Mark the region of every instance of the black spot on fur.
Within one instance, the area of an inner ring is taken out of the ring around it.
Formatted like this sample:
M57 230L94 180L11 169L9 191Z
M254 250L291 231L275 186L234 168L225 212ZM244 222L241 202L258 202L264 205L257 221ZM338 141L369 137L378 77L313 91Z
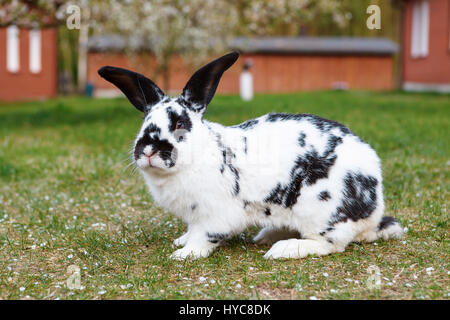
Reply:
M243 139L244 149L244 153L247 154L248 149L247 138L248 137L243 136L242 139Z
M265 208L265 211L264 212L266 216L270 216L271 214L271 210L269 208Z
M272 122L281 121L294 120L298 121L306 117L308 115L302 114L297 114L279 113L272 113L268 114L265 121Z
M311 185L315 183L319 179L327 178L329 170L333 165L335 161L337 156L333 153L326 153L320 157L316 150L309 151L311 152L306 153L304 157L299 157L296 162L296 165L301 168L303 173L305 182L307 185Z
M328 177L329 170L334 164L336 160L335 148L342 142L342 138L330 134L326 149L322 155L321 155L313 148L304 154L297 157L290 173L291 180L285 185L278 184L263 201L281 205L286 208L289 208L296 204L298 198L303 185L313 185L317 181Z
M255 119L253 119L244 122L238 125L232 127L235 128L239 128L245 130L251 129L258 124L259 121Z
M305 147L306 143L305 141L306 135L306 134L302 132L299 137L298 140L298 142L301 147Z
M135 160L139 159L142 154L146 146L152 146L153 149L157 151L161 159L165 162L168 167L173 167L175 164L176 156L176 152L173 145L169 141L165 139L159 139L160 129L153 124L150 124L144 131L143 135L136 143L134 151L134 156ZM151 133L155 133L153 137L151 137Z
M143 135L136 143L134 151L134 156L135 160L139 159L139 158L143 153L144 148L149 145L154 141L150 137L151 132L152 133L158 138L161 131L161 129L155 125L150 123L144 131Z
M329 155L329 154L334 152L336 147L343 142L342 138L338 136L331 135L328 140L327 145L326 151L325 152L325 156Z
M309 121L315 125L319 130L324 131L329 131L332 129L337 128L344 134L352 134L352 132L347 127L342 124L335 121L326 119L318 116L313 115L309 115L308 120Z
M153 144L158 152L158 154L168 167L172 167L175 165L176 155L176 151L171 143L169 143L167 139L163 139L161 140L156 140Z
M135 160L138 160L143 153L143 151L145 148L147 146L151 144L152 140L150 137L150 131L149 127L155 125L151 125L145 129L144 132L143 136L137 141L134 150L134 156Z
M319 130L323 132L327 132L334 128L338 128L343 134L351 134L351 131L345 126L335 121L330 120L317 116L309 114L299 114L277 113L272 113L267 115L266 121L271 122L292 120L299 121L304 119L315 125Z
M182 96L181 96L177 98L176 102L182 106L183 106L191 110L196 112L198 111L193 105L190 101L185 100Z
M236 157L236 155L232 152L231 148L223 146L222 151L223 160L223 164L227 165L232 163L234 157L235 159Z
M240 178L238 170L232 165L228 165L228 166L230 170L234 176L234 182L233 189L234 195L238 195L240 191L240 186L239 182Z
M157 133L157 135L159 135L161 131L161 129L154 124L149 124L146 129L147 130L145 130L147 134L153 133Z
M230 235L226 233L209 233L209 232L207 233L208 241L212 243L217 243L220 241L226 240Z
M350 219L353 221L357 221L369 217L376 208L377 200L376 188L378 184L378 180L372 176L360 174L361 173L348 172L344 179L344 186L342 204L338 208L330 224L331 226L339 222L344 222Z
M169 126L168 124L169 132L174 132L176 128L177 123L180 121L184 124L184 129L188 131L191 131L192 127L192 123L186 110L184 108L181 114L179 114L173 109L169 107L166 110L168 115L169 121Z
M240 175L238 170L232 163L236 156L230 147L224 145L222 141L221 135L219 133L215 133L217 140L218 146L222 152L223 161L220 167L220 171L223 175L225 173L225 169L228 169L231 174L232 174L234 178L234 182L232 186L233 193L235 196L239 194L240 190Z
M318 199L322 201L326 201L330 199L331 197L331 196L328 191L323 191L319 193L318 198Z
M397 219L394 218L389 216L383 216L381 221L380 222L378 226L378 229L379 231L387 228L392 225L399 223Z
M264 199L264 202L273 203L278 205L282 205L283 203L284 192L288 190L287 187L282 188L281 184L279 182L274 189L272 189L268 196Z
M191 210L194 211L196 209L198 205L195 203L191 205Z
M243 208L246 209L246 207L251 203L249 201L245 200L243 200Z
M334 229L334 227L329 227L324 231L320 232L320 235L323 236L329 232L333 231Z

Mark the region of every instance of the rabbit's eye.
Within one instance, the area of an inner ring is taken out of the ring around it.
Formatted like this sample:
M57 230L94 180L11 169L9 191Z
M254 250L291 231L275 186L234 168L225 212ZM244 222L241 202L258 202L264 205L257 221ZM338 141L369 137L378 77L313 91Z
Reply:
M180 121L177 121L176 125L176 129L182 129L184 128L184 124L183 121L179 120Z

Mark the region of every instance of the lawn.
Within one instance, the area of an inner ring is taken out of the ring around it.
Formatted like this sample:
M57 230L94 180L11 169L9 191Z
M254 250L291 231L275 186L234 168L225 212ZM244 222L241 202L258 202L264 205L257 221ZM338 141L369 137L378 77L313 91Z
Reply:
M259 95L251 102L244 103L236 96L216 96L208 110L205 118L230 125L270 112L312 113L344 123L376 149L383 162L386 206L387 214L396 217L408 230L404 239L364 244L351 244L345 252L322 257L309 257L299 260L272 261L263 259L263 255L270 247L253 245L251 239L257 229L252 229L233 239L206 259L182 262L169 260L169 255L175 250L171 242L185 231L185 226L176 218L153 204L141 178L130 166L130 150L143 116L124 99L92 99L73 97L47 101L16 103L0 103L0 299L331 299L449 299L449 250L448 231L450 146L450 99L448 95L425 94L350 92L317 92L283 95ZM80 289L67 288L67 280L75 268L80 270ZM371 273L367 268L379 268L381 284L370 288Z

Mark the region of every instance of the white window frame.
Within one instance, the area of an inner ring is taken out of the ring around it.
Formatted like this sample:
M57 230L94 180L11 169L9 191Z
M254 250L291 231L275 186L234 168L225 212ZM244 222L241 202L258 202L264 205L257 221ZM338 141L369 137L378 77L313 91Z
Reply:
M17 73L20 69L20 38L19 40L20 33L19 28L15 25L10 25L7 29L7 44L6 42L7 50L7 70L12 73Z
M413 3L412 10L411 33L411 58L422 58L427 56L429 52L429 4L428 0L418 0Z
M29 64L30 72L36 74L40 73L42 68L42 43L41 30L35 28L30 30L29 35Z

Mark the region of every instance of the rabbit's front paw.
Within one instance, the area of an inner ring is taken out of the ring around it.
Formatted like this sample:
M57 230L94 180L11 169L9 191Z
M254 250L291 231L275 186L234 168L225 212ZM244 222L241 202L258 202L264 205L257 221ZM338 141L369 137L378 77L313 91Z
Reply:
M298 258L302 256L300 247L297 239L290 239L288 240L281 240L275 243L271 248L264 256L264 258L269 259L273 259L294 258Z
M294 258L292 259L303 258L309 255L325 255L338 250L334 246L326 241L321 240L303 239L289 239L287 240L281 240L275 243L271 248L264 256L264 258L269 259L285 259Z
M206 247L194 247L186 246L186 247L176 250L170 257L171 259L180 260L184 260L188 258L193 259L203 258L209 256L213 249L214 248Z
M173 241L173 244L176 246L185 246L187 242L188 238L188 233L185 233L185 234L178 238Z

